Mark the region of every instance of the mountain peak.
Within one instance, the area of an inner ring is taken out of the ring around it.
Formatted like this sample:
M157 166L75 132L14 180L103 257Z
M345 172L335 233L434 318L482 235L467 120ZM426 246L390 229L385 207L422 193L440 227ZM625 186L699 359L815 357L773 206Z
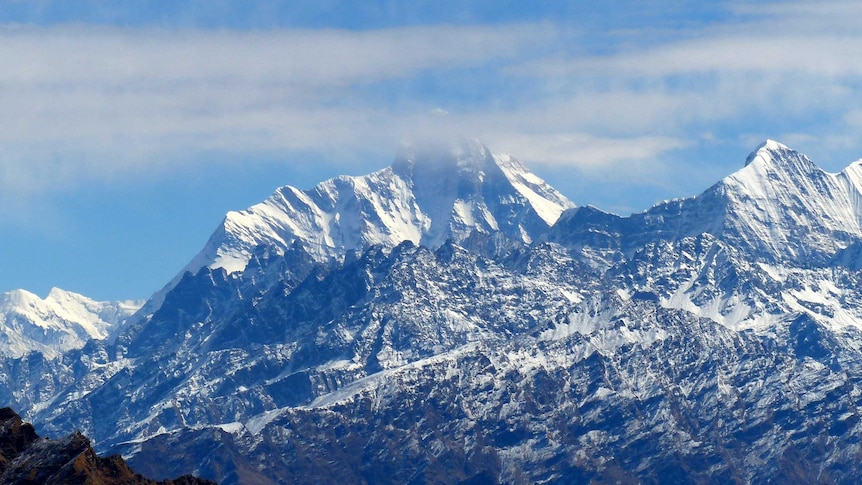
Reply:
M826 173L805 155L773 140L767 140L748 157L745 167L724 179L718 185L726 198L728 210L732 217L725 222L739 235L739 244L753 244L766 254L770 254L779 259L812 260L831 254L847 245L851 236L859 233L856 198L841 175ZM798 234L807 234L805 243L798 240Z
M771 139L766 139L751 152L746 159L745 166L751 165L753 163L771 163L774 161L779 161L786 158L786 154L791 153L799 153L781 143Z
M765 160L772 158L772 154L784 151L793 151L788 147L781 143L771 139L767 139L756 147L748 156L745 163L746 166L758 159Z
M0 294L0 336L8 345L0 353L15 356L20 356L32 351L37 351L51 357L68 350L82 347L89 338L102 339L110 338L126 319L139 309L143 302L98 302L79 294L53 287L44 299L35 294L25 290L15 290Z
M780 143L770 139L768 139L747 156L745 167L756 166L758 171L779 171L791 174L799 174L806 175L816 171L820 170L807 156Z
M391 168L395 174L405 179L413 179L417 173L426 176L434 174L441 175L475 176L480 174L489 164L493 164L493 156L486 146L476 139L461 139L454 142L443 140L425 140L403 143L399 149Z
M202 252L184 269L194 273L202 267L223 268L230 272L242 271L257 246L270 246L284 250L299 240L318 261L341 256L352 250L361 250L373 245L394 247L405 241L436 248L448 239L463 240L475 231L486 233L500 232L510 238L528 243L551 226L564 210L575 205L512 157L494 154L478 140L460 140L456 143L422 141L403 145L391 166L365 176L339 177L322 182L308 191L287 186L277 190L269 199L244 211L230 212Z

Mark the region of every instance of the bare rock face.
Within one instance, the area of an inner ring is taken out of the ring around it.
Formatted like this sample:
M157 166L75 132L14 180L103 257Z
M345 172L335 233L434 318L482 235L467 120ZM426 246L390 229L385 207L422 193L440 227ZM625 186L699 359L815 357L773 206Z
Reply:
M0 411L0 422L2 422L2 430L0 430L0 469L5 472L9 467L11 462L33 443L38 440L38 436L31 424L23 422L17 414L9 408L2 408Z
M153 481L135 473L118 454L103 458L98 456L92 448L89 440L78 431L64 438L58 439L40 439L31 424L23 422L20 416L10 408L1 408L0 413L0 483L13 485L53 484L134 485L182 485L211 484L212 482L189 476L181 477L175 480Z

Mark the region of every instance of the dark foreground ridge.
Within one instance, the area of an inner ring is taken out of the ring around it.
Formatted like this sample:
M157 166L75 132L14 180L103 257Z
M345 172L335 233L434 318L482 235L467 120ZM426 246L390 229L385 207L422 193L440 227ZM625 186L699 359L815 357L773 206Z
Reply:
M183 476L173 480L156 481L148 479L134 472L118 454L103 458L98 456L92 448L89 439L77 432L60 439L44 439L39 437L30 423L23 422L20 416L9 407L0 409L0 484L6 485L67 484L120 485L202 485L215 483L191 476Z

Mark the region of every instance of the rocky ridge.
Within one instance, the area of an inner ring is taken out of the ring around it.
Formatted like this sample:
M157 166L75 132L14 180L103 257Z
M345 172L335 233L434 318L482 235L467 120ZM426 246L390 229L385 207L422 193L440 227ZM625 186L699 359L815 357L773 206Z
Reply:
M97 456L86 437L77 432L60 439L40 439L31 424L23 422L19 415L9 408L1 408L0 413L0 483L11 485L49 484L151 485L205 485L214 483L189 476L185 476L172 480L155 481L147 479L131 470L120 456L115 455L105 458Z

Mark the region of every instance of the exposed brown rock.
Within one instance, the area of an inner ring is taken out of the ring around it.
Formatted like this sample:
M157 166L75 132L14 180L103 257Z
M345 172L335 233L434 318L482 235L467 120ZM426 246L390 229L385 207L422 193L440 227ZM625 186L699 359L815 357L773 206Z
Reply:
M209 485L213 482L190 476L185 476L172 480L156 481L148 479L134 472L118 454L103 458L96 454L87 438L78 432L57 440L39 438L31 424L25 422L11 408L1 408L0 413L0 484L19 485L53 484L66 485Z

